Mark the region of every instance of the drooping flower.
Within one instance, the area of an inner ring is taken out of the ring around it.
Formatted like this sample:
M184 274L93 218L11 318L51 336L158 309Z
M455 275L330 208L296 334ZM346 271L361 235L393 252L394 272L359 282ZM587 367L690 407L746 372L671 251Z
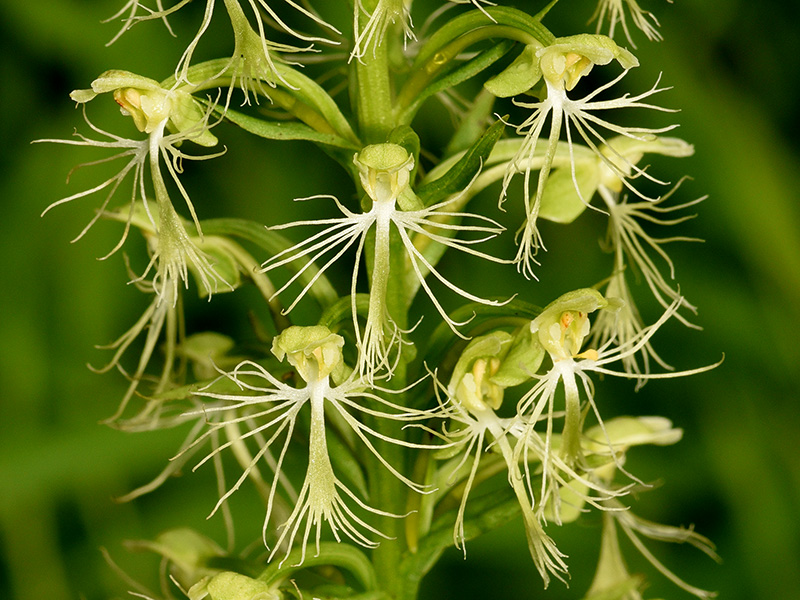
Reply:
M501 455L508 473L508 480L520 505L529 549L534 563L547 588L551 575L563 581L567 573L566 557L544 530L532 504L514 448L520 433L526 431L517 418L507 419L499 417L496 413L503 401L504 387L493 381L514 342L513 335L499 331L472 340L465 349L454 370L447 389L437 381L437 397L440 389L446 393L448 403L442 403L443 416L450 420L446 435L461 457L452 459L453 467L446 469L452 479L460 473L465 480L454 528L454 543L466 553L464 525L464 516L469 495L475 481L484 452L490 447ZM541 360L541 353L534 350L531 366ZM446 481L451 487L455 481Z
M377 144L365 148L355 156L354 161L359 170L362 185L371 203L371 208L364 213L354 213L333 198L344 217L296 222L273 228L278 229L303 225L328 225L324 230L269 259L261 268L268 271L309 255L310 261L275 293L280 294L299 277L311 264L324 259L320 274L355 244L356 254L351 283L352 310L359 355L359 372L370 381L377 372L392 373L402 333L389 312L386 296L390 277L391 230L396 230L403 245L412 275L424 290L442 317L455 332L459 324L450 318L424 278L430 273L450 289L470 300L490 305L500 305L498 301L483 299L460 288L441 275L412 239L411 235L426 238L432 242L496 262L505 262L473 249L471 245L492 237L502 230L501 226L489 218L472 214L446 211L447 205L458 197L425 207L410 188L410 175L414 162L413 157L401 146L393 144ZM356 295L359 266L369 231L374 228L375 237L368 312L363 331L357 321ZM473 240L459 240L451 237L458 232L476 233L486 237ZM315 282L312 278L287 309L291 310ZM472 218L489 224L461 225L461 220Z
M374 547L378 543L375 537L387 537L357 514L358 509L382 516L402 517L369 505L336 475L330 458L326 433L329 426L327 411L331 412L340 426L349 427L351 432L383 466L411 489L421 492L423 488L403 475L379 453L372 440L378 440L416 448L427 447L386 436L372 429L353 413L402 422L412 422L428 418L430 414L401 407L366 390L364 382L353 373L337 386L332 379L343 376L345 368L341 350L345 340L322 326L303 327L291 326L273 340L272 351L279 360L286 359L306 384L296 388L273 376L266 368L251 360L243 361L226 377L240 389L238 393L199 392L199 396L212 399L212 403L198 414L229 414L215 422L197 443L223 429L228 435L228 441L216 448L201 461L196 468L226 448L252 440L258 441L258 450L251 458L242 475L219 500L212 514L234 493L262 459L278 444L277 459L273 459L274 476L267 492L267 509L263 530L264 542L268 543L268 529L275 516L278 487L286 486L282 468L298 423L298 415L307 405L311 413L308 435L308 466L303 483L287 516L282 515L270 559L283 552L287 556L295 543L302 547L300 563L305 560L305 549L311 540L319 554L323 523L327 524L337 541L344 535L364 547ZM248 424L247 432L238 430L239 424ZM244 409L247 416L233 416Z
M151 259L142 275L131 272L131 282L144 292L152 295L152 300L143 314L129 330L112 343L101 348L114 350L113 358L99 372L117 368L131 380L116 413L106 421L127 429L150 429L160 416L150 410L159 403L151 403L134 417L123 422L118 422L146 374L146 370L163 335L164 363L160 374L149 395L156 396L164 392L174 384L177 354L180 350L181 308L178 302L180 294L178 280L188 282L189 274L193 275L201 296L210 294L216 286L210 276L225 282L231 291L239 282L239 271L244 270L230 242L211 236L201 239L196 236L190 237L183 222L174 211L169 217L173 222L164 225L156 206L148 214L142 203L136 203L131 215L122 210L104 214L108 218L121 221L140 230L146 240ZM135 369L128 374L120 361L132 343L144 333L144 343ZM214 256L214 268L210 263L210 256Z
M702 600L708 600L717 596L715 592L708 591L689 584L675 574L652 554L642 541L642 537L674 543L687 543L702 551L713 559L719 561L711 541L689 528L677 527L659 524L640 518L617 500L608 503L608 509L603 516L601 552L596 573L590 588L583 600L598 600L612 597L627 600L642 600L640 591L643 586L643 577L629 573L619 545L617 529L621 529L639 552L656 570L678 587Z

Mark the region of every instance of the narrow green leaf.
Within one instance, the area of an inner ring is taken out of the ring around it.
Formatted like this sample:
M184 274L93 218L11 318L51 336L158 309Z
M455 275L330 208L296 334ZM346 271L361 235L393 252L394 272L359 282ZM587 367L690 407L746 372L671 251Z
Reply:
M268 139L279 140L305 140L336 147L357 150L360 146L335 134L320 132L303 123L292 121L270 121L250 116L228 108L224 114L225 118L252 134Z
M417 189L417 195L428 206L439 202L452 195L460 192L466 187L479 171L488 158L494 146L502 134L505 124L501 121L497 121L480 137L456 164L455 164L441 177L424 185Z
M464 528L465 540L470 540L498 528L518 516L520 512L520 506L510 486L475 498L471 498L467 505L464 520ZM421 539L416 553L407 553L399 566L401 576L416 580L421 579L436 563L444 550L454 544L453 528L455 524L456 510L451 510L437 518L434 522L429 533Z
M433 82L412 100L410 105L405 109L398 119L402 122L410 122L424 101L431 96L444 90L450 89L467 80L477 75L501 58L513 48L514 42L510 40L503 40Z

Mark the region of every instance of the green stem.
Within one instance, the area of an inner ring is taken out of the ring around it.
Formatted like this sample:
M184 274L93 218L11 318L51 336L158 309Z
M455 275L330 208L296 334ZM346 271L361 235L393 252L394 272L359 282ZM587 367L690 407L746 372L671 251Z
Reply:
M360 135L365 144L383 143L387 141L389 133L394 127L392 104L392 91L389 64L387 39L375 39L361 58L354 59L357 84L356 102ZM363 7L367 14L361 11L359 15L361 26L365 26L379 0L362 0ZM393 33L395 28L388 27L386 32Z

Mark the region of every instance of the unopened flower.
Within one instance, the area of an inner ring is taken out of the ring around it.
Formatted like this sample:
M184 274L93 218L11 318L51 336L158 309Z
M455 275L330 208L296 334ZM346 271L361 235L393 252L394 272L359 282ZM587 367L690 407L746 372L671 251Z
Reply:
M427 207L423 206L410 187L410 172L413 167L413 158L403 147L393 144L380 144L367 147L355 156L354 161L359 170L362 185L373 206L366 212L354 213L333 198L344 217L296 222L273 228L278 229L303 225L328 225L326 229L274 256L261 266L266 272L308 255L311 260L275 293L280 294L312 264L324 258L319 274L323 272L352 246L356 244L356 255L351 283L352 310L359 353L359 372L370 380L379 370L389 374L393 371L395 353L401 342L401 333L388 311L386 299L390 274L390 232L393 224L398 233L414 276L442 317L455 332L458 323L451 319L424 279L429 272L450 289L470 300L490 305L500 305L497 301L483 299L464 290L444 278L418 248L411 236L421 236L433 242L495 262L503 261L473 249L471 245L493 236L502 231L502 227L487 217L465 213L449 212L445 208L458 197ZM375 241L369 309L363 331L357 323L356 294L359 267L368 233L374 227ZM455 240L452 235L460 231L485 235L477 240ZM286 310L290 311L313 284L312 279ZM489 225L466 225L459 222L467 218L477 219ZM451 218L455 223L442 220Z

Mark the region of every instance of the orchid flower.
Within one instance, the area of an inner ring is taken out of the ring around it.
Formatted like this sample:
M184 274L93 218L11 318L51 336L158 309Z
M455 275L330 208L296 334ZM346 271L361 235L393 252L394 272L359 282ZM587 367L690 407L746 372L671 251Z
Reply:
M458 196L426 208L410 189L410 174L415 160L403 147L393 144L380 144L367 147L355 156L354 161L359 170L362 185L372 205L365 213L354 213L333 198L344 217L296 222L272 228L277 229L306 225L328 225L325 229L266 261L262 266L262 271L269 271L307 255L312 259L275 293L280 294L299 277L313 263L333 253L320 268L318 276L355 244L356 254L351 283L352 312L359 354L359 372L370 381L379 370L391 376L402 333L390 315L386 300L390 274L390 237L393 225L399 236L406 253L407 261L418 283L425 291L442 317L455 332L459 323L450 318L425 279L428 272L450 289L472 301L495 306L503 303L473 295L445 279L417 247L411 235L423 236L433 242L495 262L504 261L473 249L471 245L492 237L503 230L501 226L489 218L473 214L446 211L447 205L457 200ZM374 256L367 320L362 330L357 321L356 296L358 271L368 232L375 228ZM475 240L458 240L451 237L453 232L477 233L485 236ZM446 222L439 218L458 220L474 218L489 225L468 225ZM304 288L286 310L290 311L314 283L316 276Z

